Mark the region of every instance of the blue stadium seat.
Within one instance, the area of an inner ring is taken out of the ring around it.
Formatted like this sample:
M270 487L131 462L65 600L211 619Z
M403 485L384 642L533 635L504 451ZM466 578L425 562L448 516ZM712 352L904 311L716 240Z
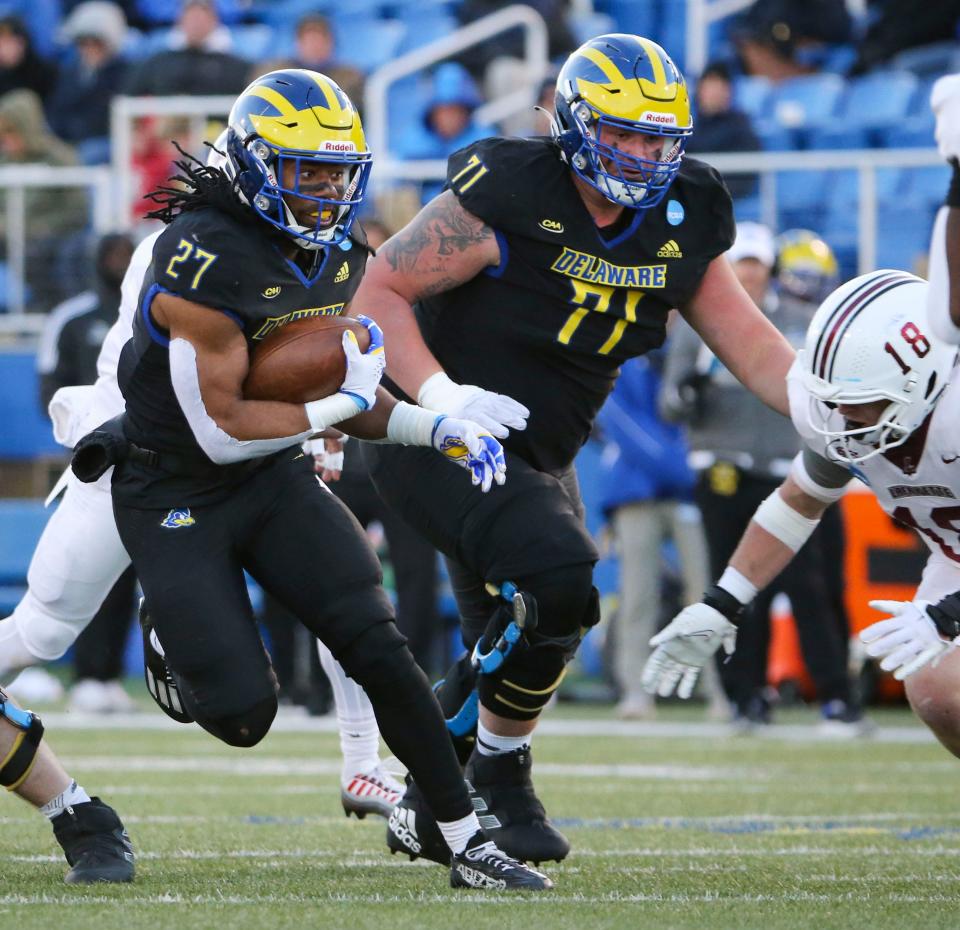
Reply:
M918 262L927 254L935 209L929 206L924 208L908 200L895 204L881 204L879 209L876 260L877 267L902 269L913 272L917 270Z
M0 382L3 386L0 396L0 459L29 459L46 454L62 453L64 449L53 440L51 423L40 407L35 355L32 351L0 351Z
M29 563L40 535L53 509L44 509L42 501L31 499L0 499L0 616L9 616L26 591L26 579Z
M597 36L614 32L616 24L612 16L601 12L585 13L571 12L568 17L568 24L578 43L583 43Z
M796 133L783 127L772 120L756 120L753 127L760 141L762 149L766 151L788 151L796 149L798 146Z
M882 147L891 148L929 148L934 146L934 131L935 123L932 113L928 110L926 114L913 116L899 123L885 127L877 132L877 140Z
M934 77L957 70L957 44L955 38L907 49L897 54L890 62L890 66L897 69L910 71L920 77Z
M917 77L908 72L883 71L871 73L855 80L850 84L838 117L839 124L864 129L881 129L901 122L910 114L910 107L918 87Z
M769 116L770 106L773 93L773 86L768 79L758 76L742 75L733 79L733 102L735 107L746 113L754 120L764 119Z
M906 191L907 198L917 207L926 206L932 208L938 208L944 201L951 178L951 170L948 165L906 169L907 176Z
M604 0L595 4L595 9L611 16L616 24L616 31L639 35L652 37L657 27L658 11L659 3L655 0Z
M345 20L336 19L335 26L338 57L345 62L353 65L362 71L369 72L395 57L407 31L405 24L397 20L351 19Z
M424 15L415 22L411 19L400 19L408 25L405 36L397 51L399 55L428 44L436 40L447 36L457 29L459 25L456 19L448 13L440 11Z
M54 56L57 51L57 25L62 19L62 0L0 0L0 15L16 15L21 19L30 35L35 50L42 56L48 58Z
M157 24L170 24L176 20L182 7L182 0L137 0L136 7L138 14L147 22ZM239 21L244 12L244 4L237 0L216 0L217 9L222 21L229 24Z
M795 78L785 81L773 90L772 114L781 125L789 129L803 129L827 124L836 115L845 87L844 79L834 74L816 74Z
M824 221L825 227L835 239L856 239L858 227L859 184L857 171L844 169L831 172L826 180L826 197L827 209ZM905 172L901 169L881 169L876 172L876 189L879 204L895 204L902 201L905 195Z
M234 45L233 49L234 53L252 62L261 61L268 58L272 58L276 55L275 30L271 25L261 23L235 25L231 30Z

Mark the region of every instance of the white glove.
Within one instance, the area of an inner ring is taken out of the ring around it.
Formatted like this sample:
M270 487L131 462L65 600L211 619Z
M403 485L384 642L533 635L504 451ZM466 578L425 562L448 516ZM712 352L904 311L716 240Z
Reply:
M957 645L956 641L947 640L942 637L925 609L925 602L907 602L877 600L869 602L869 607L882 612L892 614L891 618L879 621L860 631L860 639L866 646L866 653L873 658L883 657L880 666L884 671L893 672L894 678L901 681L930 663L936 664L942 654Z
M734 651L736 639L736 627L714 608L700 602L684 609L660 632L650 639L649 644L656 647L644 666L641 682L647 692L666 697L675 691L680 698L687 699L692 695L700 671L722 645L727 655Z
M936 119L935 136L941 156L947 161L960 158L960 74L942 76L935 83L932 90L930 104Z
M503 485L506 479L506 465L502 446L496 439L474 422L441 415L434 425L431 439L433 447L453 463L468 470L474 487L479 485L484 493L489 491L493 483Z
M507 438L510 429L521 430L525 429L530 410L509 396L487 391L475 385L461 385L454 382L443 372L438 372L423 382L418 393L417 401L420 406L455 417L474 421L498 439Z
M366 352L361 353L356 337L349 329L344 333L342 341L347 367L345 378L338 392L350 396L357 404L361 412L370 409L375 405L377 388L383 375L386 363L382 330L374 321L366 317L357 315L356 319L365 325L370 334L370 344Z

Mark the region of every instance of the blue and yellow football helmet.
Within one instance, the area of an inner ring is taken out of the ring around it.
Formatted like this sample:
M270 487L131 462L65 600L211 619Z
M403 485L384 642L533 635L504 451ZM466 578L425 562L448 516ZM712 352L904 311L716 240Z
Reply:
M781 293L818 306L837 286L839 278L838 262L832 249L820 236L810 230L797 228L783 232L776 240L777 252L775 275Z
M301 68L273 71L254 80L237 98L228 120L227 142L228 172L234 176L240 195L260 217L295 240L301 248L314 249L345 240L366 188L372 161L357 110L336 82L320 73ZM319 164L343 164L347 176L342 199L316 196L299 187L300 168L304 160ZM299 224L284 199L287 195L317 202L317 221L311 228ZM283 187L284 164L294 162L293 187Z
M607 34L588 41L570 55L557 78L555 135L573 171L612 202L636 209L646 209L660 202L679 170L685 141L694 128L685 81L666 51L649 39L627 34ZM600 140L603 127L661 137L664 142L657 160L634 157Z

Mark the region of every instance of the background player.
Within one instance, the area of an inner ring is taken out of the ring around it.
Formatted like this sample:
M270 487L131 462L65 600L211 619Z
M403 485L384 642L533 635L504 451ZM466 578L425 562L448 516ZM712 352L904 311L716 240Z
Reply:
M702 602L685 609L650 642L657 647L643 671L643 683L650 692L688 697L702 667L722 645L728 654L734 650L737 620L745 605L781 571L817 526L823 511L841 496L854 476L870 486L884 510L899 522L916 530L931 551L919 586L911 602L871 601L871 606L893 617L872 624L860 633L868 654L882 659L880 666L905 682L907 696L915 712L954 755L960 756L960 656L954 650L960 631L960 538L957 523L960 488L956 427L960 404L955 371L956 350L930 332L926 319L928 283L905 272L881 270L858 277L839 288L822 304L810 324L804 351L789 372L791 417L805 444L785 482L760 505L718 583L707 591Z
M536 610L539 624L495 674L480 676L478 742L465 771L490 819L498 842L519 859L563 859L570 845L548 820L531 784L530 739L541 711L558 687L585 631L599 620L598 597L591 578L598 551L585 527L573 461L624 360L662 344L669 309L677 306L733 373L772 407L787 412L785 377L794 353L743 291L723 255L734 240L730 197L715 170L680 156L693 127L684 80L665 51L647 38L612 34L590 40L570 56L557 79L557 127L553 139L485 139L454 154L448 162L448 188L379 251L357 295L354 306L380 320L392 348L388 373L400 390L432 409L463 412L506 440L511 480L491 496L468 495L422 451L384 445L366 449L380 495L447 556L468 649L474 649L490 623L488 649L515 615L485 584L515 583L525 594L525 612ZM445 850L413 785L390 823L415 824L425 854L443 861ZM476 707L469 659L448 675L439 695L450 717ZM399 838L388 833L390 848L402 848Z

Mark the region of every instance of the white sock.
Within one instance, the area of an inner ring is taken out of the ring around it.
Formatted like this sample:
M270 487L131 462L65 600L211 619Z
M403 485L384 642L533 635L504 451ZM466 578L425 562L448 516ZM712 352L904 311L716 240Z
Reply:
M455 821L447 822L438 821L438 826L446 842L454 854L459 854L466 848L467 842L472 836L480 830L480 825L476 813L472 812L465 817Z
M492 733L479 721L477 730L476 747L479 753L486 756L495 756L509 753L522 748L529 748L533 733L520 736L503 736Z
M379 763L379 730L371 703L362 688L348 676L327 647L318 639L317 644L321 664L330 682L336 709L343 762L341 777L342 786L346 787L355 775L370 773Z
M90 801L90 798L84 789L74 779L63 792L39 808L40 812L52 820L64 811L66 807L73 806Z

